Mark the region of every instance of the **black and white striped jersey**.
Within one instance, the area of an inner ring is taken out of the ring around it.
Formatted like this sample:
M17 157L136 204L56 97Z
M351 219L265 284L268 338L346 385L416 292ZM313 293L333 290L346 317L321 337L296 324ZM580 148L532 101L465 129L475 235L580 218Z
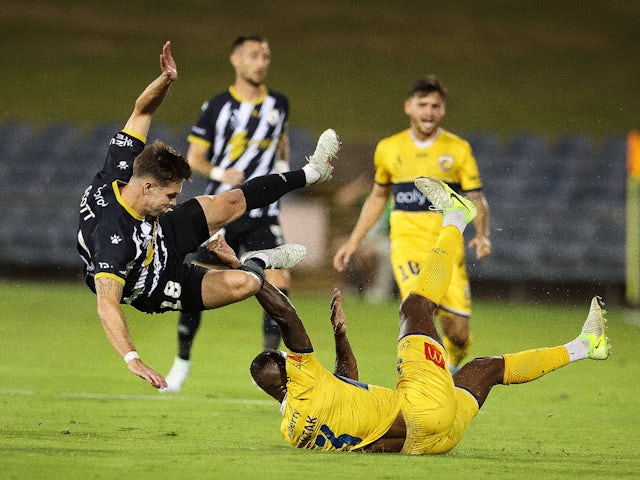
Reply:
M86 189L80 203L79 224L77 243L77 249L84 263L85 282L95 292L95 278L101 276L109 277L121 283L124 288L122 302L131 304L141 295L151 295L158 285L161 273L167 262L168 254L159 222L157 217L142 217L135 213L132 208L123 201L120 195L120 187L127 183L131 177L134 159L144 149L144 140L126 132L119 132L111 139L105 164Z
M275 159L279 141L286 128L289 112L288 98L281 94L264 88L264 95L256 101L247 101L241 98L233 86L202 104L200 117L191 130L188 141L192 143L198 143L209 148L209 156L211 164L224 169L233 168L244 172L246 180L274 172ZM275 216L279 213L279 201L267 207L254 209L246 213L249 217L255 218ZM205 194L216 194L229 190L231 186L214 181L209 181Z

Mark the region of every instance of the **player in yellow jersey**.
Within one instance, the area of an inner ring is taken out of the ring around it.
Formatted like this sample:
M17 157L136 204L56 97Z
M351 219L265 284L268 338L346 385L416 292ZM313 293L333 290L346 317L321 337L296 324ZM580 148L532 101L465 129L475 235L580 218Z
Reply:
M407 454L435 454L447 452L456 446L494 385L524 383L537 379L549 372L581 359L605 360L609 354L609 343L604 334L605 318L598 296L594 298L580 335L564 345L525 351L498 357L477 358L464 365L453 377L446 365L447 357L433 319L439 301L446 293L454 268L454 263L462 248L462 232L477 214L473 202L456 194L440 181L422 177L416 180L417 188L426 195L443 218L443 227L437 240L427 254L414 289L403 301L400 308L399 337L397 345L399 378L395 390L359 382L357 364L346 335L345 319L339 291L335 290L331 305L331 313L336 349L336 366L334 375L320 365L301 320L294 307L284 295L267 282L256 296L263 307L280 325L288 354L271 349L263 352L252 361L251 373L258 386L281 403L282 421L280 431L288 443L300 448L328 450L360 450L378 452L399 452Z
M374 154L375 178L371 192L363 206L358 220L348 240L335 254L333 264L336 270L344 271L352 256L384 210L388 198L392 196L394 203L390 218L391 263L402 300L414 289L425 251L437 240L442 227L442 218L429 210L429 202L414 185L414 180L421 176L429 176L443 181L459 193L463 193L476 204L478 213L474 222L475 235L468 245L475 249L477 259L481 259L491 254L491 244L489 238L489 207L484 195L476 161L467 141L439 127L445 112L445 90L436 77L430 74L413 85L403 107L411 122L408 129L380 141ZM440 304L439 314L443 337L453 372L459 365L470 348L470 333L471 297L463 247L454 262L454 269L450 287Z

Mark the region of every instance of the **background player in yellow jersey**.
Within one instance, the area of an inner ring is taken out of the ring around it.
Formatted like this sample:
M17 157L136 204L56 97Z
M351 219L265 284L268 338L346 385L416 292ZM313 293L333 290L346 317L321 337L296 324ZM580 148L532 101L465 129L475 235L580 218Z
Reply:
M414 288L425 251L434 244L442 227L441 217L429 209L429 203L414 185L414 180L421 176L429 176L443 181L456 191L464 194L474 202L478 213L474 223L475 235L468 245L475 249L476 257L481 259L491 254L491 244L489 238L489 209L487 201L481 190L482 184L475 158L467 141L439 127L445 112L446 90L435 76L429 75L415 82L404 104L404 109L410 120L409 128L379 142L374 155L375 177L371 192L363 206L358 220L348 240L335 254L333 263L336 270L344 271L354 253L382 213L389 198L393 196L394 205L390 217L391 263L402 300ZM449 355L450 366L454 372L468 351L470 344L471 297L463 247L454 262L454 269L450 287L439 306L439 314L444 343Z
M334 375L320 365L300 317L285 296L267 282L256 296L261 304L280 325L288 354L272 350L264 351L255 358L251 366L251 375L261 388L281 403L282 421L280 431L288 443L300 448L328 450L358 450L415 454L435 454L447 452L457 445L494 385L525 383L580 359L605 360L609 354L609 345L604 333L604 315L598 296L592 300L590 311L579 336L564 345L530 350L498 357L477 358L464 365L453 377L446 365L446 354L433 320L440 299L444 296L453 273L455 260L463 247L461 240L463 230L476 214L473 203L455 194L441 181L421 177L415 181L419 189L427 195L435 208L442 213L444 225L436 242L426 255L414 289L403 301L400 308L399 335L397 346L399 379L395 390L358 382L357 364L346 335L345 321L339 290L333 294L331 313L336 349L336 367Z

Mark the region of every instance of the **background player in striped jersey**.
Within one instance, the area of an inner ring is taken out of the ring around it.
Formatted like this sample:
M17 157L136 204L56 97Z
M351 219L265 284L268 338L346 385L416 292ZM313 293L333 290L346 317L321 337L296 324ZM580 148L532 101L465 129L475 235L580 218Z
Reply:
M389 196L393 196L394 205L390 217L391 263L401 297L405 298L414 287L417 280L424 251L434 244L442 227L441 217L428 209L430 204L414 185L414 180L420 176L430 176L444 181L455 190L468 196L476 205L478 214L474 222L475 235L468 245L474 248L478 259L491 255L491 244L489 238L489 207L484 195L476 161L468 142L440 127L445 111L445 89L434 75L429 75L415 82L404 103L404 109L410 121L410 128L379 141L374 155L375 177L372 189L361 210L359 218L348 240L335 254L333 264L338 271L344 271L352 256L384 210ZM463 247L460 256L455 262L453 276L447 293L439 304L439 314L444 343L449 355L452 371L458 368L470 345L471 296Z
M203 103L200 115L188 138L190 146L186 157L194 172L210 180L206 188L206 194L222 193L252 178L274 172L289 171L289 144L287 132L289 105L287 97L268 88L265 84L271 57L270 49L267 40L256 35L238 37L232 44L230 60L235 72L235 82L226 90ZM273 248L285 243L278 218L279 201L268 206L249 210L240 218L225 227L224 232L225 240L239 254L245 251ZM193 342L200 325L202 313L195 312L181 312L178 323L178 352L167 378L168 386L164 392L179 391L191 368L190 356ZM280 327L264 312L262 324L264 348L277 348L280 341ZM266 278L287 295L290 285L290 274L286 269L265 271ZM201 247L192 260L205 264L210 261L207 250Z
M105 163L86 189L80 202L77 249L84 263L84 280L97 296L97 311L108 339L113 347L123 358L131 371L157 388L167 388L167 383L161 375L142 362L131 338L121 304L128 304L145 313L157 313L173 310L197 311L216 308L242 300L258 292L264 281L264 268L289 268L305 257L306 249L302 246L283 245L277 248L245 253L242 264L231 270L211 270L184 262L186 255L209 239L211 235L249 210L268 205L287 193L310 184L330 180L332 171L331 160L339 150L339 142L334 130L327 130L321 135L314 153L302 169L279 174L257 177L221 194L205 195L177 204L184 181L190 177L192 169L180 153L159 140L145 146L153 114L162 103L171 85L179 75L171 53L170 42L166 42L160 55L161 73L140 95L123 129L111 138Z

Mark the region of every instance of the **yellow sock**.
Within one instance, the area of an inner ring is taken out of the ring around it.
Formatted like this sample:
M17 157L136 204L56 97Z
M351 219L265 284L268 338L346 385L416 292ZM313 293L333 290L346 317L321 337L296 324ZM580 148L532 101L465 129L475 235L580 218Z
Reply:
M462 360L467 354L469 350L472 343L471 335L468 340L463 347L461 347L455 344L446 336L442 335L442 339L444 347L447 351L450 365L457 367L459 366Z
M506 354L503 356L505 363L503 384L507 385L512 384L526 383L535 380L552 371L562 367L569 363L569 355L565 346L557 346L557 347L533 349L513 354Z
M448 289L451 279L453 268L453 259L457 256L459 251L463 244L462 234L458 228L454 226L445 226L441 231L437 241L430 251L428 252L420 270L417 280L418 287L411 292L422 296L436 303L439 303Z

